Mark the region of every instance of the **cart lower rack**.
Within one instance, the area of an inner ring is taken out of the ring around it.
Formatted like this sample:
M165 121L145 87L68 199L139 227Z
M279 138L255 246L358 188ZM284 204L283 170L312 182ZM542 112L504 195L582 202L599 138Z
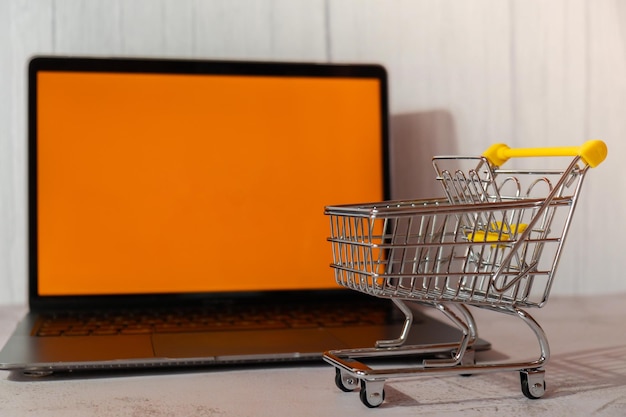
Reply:
M325 213L329 216L335 278L339 285L374 296L391 299L407 318L398 339L378 341L374 347L326 352L323 359L336 368L335 384L343 391L360 390L361 401L368 407L378 407L384 400L384 384L387 379L426 374L471 374L500 371L519 371L523 395L534 400L545 393L544 367L550 356L548 341L542 327L523 309L542 306L547 302L555 272L584 178L589 168L599 165L606 158L607 148L602 141L593 140L580 147L511 149L505 145L493 145L481 157L434 157L433 166L446 194L444 198L427 200L391 201L360 205L328 206ZM477 337L477 325L470 310L471 306L516 316L527 324L537 338L540 354L535 360L489 363L477 363L472 347ZM405 345L412 323L411 301L440 311L461 330L461 341L452 344ZM526 168L505 170L500 167L512 157L557 157L572 156L565 169ZM392 369L376 369L363 363L367 358L400 356L425 357L415 366Z

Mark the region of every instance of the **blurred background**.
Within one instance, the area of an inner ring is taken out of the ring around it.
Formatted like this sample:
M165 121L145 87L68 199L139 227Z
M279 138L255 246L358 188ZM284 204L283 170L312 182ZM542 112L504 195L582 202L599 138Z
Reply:
M619 272L625 224L618 213L626 213L626 187L620 166L626 166L626 118L626 1L614 0L110 0L5 0L0 2L0 305L27 302L26 135L26 70L29 57L40 54L327 62L340 63L363 62L384 64L390 79L392 194L394 198L432 197L441 195L434 180L430 157L439 154L479 154L495 141L517 147L578 145L591 138L603 139L610 149L607 161L588 176L551 294L602 294L626 291L626 281Z

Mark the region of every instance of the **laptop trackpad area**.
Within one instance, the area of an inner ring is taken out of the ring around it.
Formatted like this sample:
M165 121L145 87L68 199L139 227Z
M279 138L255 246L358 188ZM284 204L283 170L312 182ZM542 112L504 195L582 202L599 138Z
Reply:
M282 358L315 357L319 358L321 353L328 349L345 348L346 345L327 331L319 328L309 329L279 329L271 331L257 331L253 330L245 331L233 331L202 333L165 333L152 335L155 356L161 358L199 358L214 357L217 362L221 358L235 360L239 356L243 361L248 356L251 360L253 357Z
M89 336L63 337L44 337L14 336L7 344L3 350L3 355L7 358L6 363L27 365L34 364L43 364L48 363L52 364L113 361L135 360L153 357L149 335L131 335L125 337L124 343L120 343L119 336Z

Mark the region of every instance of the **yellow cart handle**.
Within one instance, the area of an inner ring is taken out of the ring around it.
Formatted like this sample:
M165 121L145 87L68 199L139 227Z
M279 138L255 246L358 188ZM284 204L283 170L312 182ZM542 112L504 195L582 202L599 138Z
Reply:
M526 157L542 157L565 156L579 156L589 166L593 168L603 162L607 155L608 151L606 144L600 140L590 140L580 146L566 147L528 148L510 148L504 144L495 144L489 147L482 155L492 163L497 166L502 166L509 158Z

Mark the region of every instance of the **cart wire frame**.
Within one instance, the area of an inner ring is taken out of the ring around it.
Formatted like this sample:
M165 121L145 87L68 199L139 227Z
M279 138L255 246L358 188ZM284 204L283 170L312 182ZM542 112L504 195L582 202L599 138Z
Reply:
M324 360L335 367L335 383L343 392L360 388L360 399L367 407L378 407L384 400L384 383L386 379L425 373L443 373L470 374L500 371L519 371L522 391L527 398L540 398L545 392L544 367L550 354L547 338L541 327L523 308L544 307L548 299L562 250L585 176L589 168L599 165L608 154L605 143L594 139L578 147L512 149L502 144L493 145L480 157L445 156L433 158L433 167L445 193L443 198L385 202L325 207L330 220L330 232L335 278L339 285L377 297L389 298L406 316L399 338L378 341L374 347L324 352ZM469 305L518 317L529 326L538 341L540 354L535 360L477 364L472 346L478 337L477 326ZM461 340L457 343L405 346L414 317L407 301L437 309L461 330ZM574 156L566 169L501 169L509 158ZM417 366L392 369L374 369L356 359L418 355L424 358Z

